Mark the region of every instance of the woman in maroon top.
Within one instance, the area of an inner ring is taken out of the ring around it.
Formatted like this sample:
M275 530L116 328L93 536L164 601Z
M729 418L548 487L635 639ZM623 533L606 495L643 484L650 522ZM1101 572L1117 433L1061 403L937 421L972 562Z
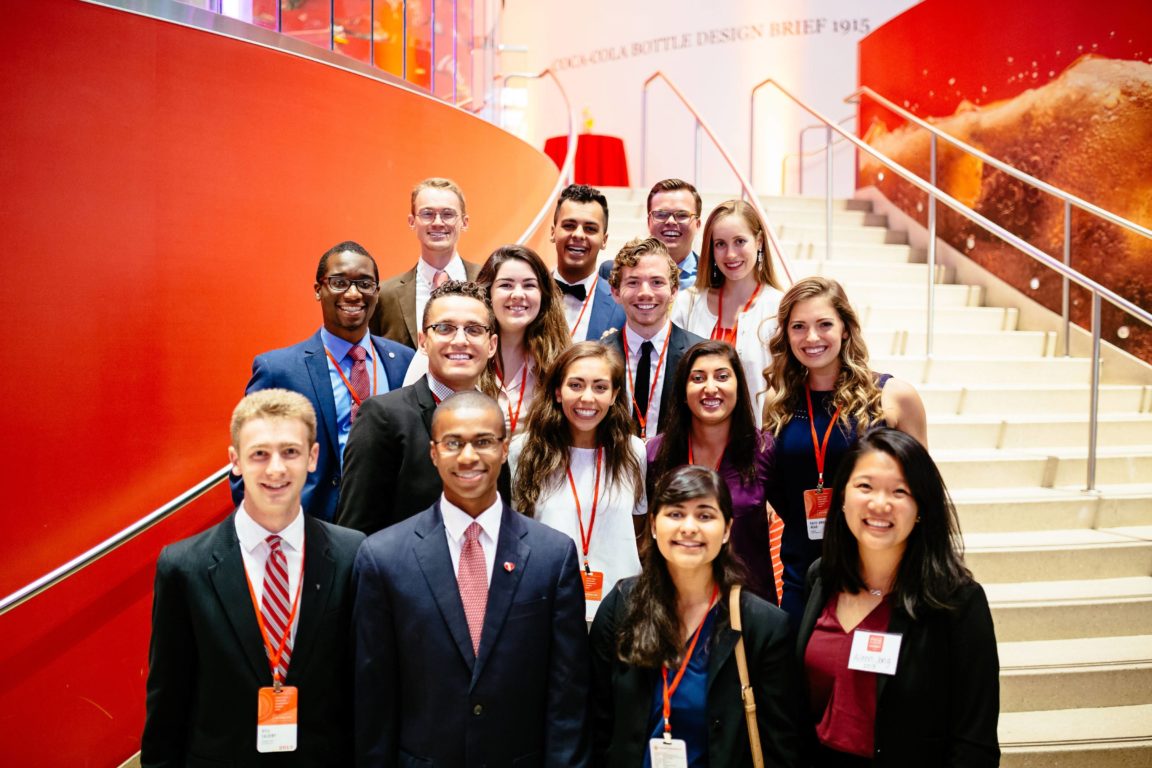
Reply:
M999 671L995 636L987 599L963 563L956 515L940 475L928 452L915 438L895 429L880 428L866 434L844 459L836 479L825 532L823 557L808 570L810 593L800 627L798 650L805 674L814 743L813 766L998 766Z

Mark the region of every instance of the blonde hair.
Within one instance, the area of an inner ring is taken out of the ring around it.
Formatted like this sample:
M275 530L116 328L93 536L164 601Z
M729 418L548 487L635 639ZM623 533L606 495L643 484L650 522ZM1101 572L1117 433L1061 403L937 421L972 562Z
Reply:
M839 358L840 366L832 398L832 406L840 408L840 420L847 429L853 429L860 434L882 419L881 391L868 364L868 355L858 318L839 283L825 277L810 277L798 281L786 292L779 305L777 328L769 344L772 361L764 371L769 390L763 416L764 427L777 436L790 420L806 384L808 371L793 354L788 336L790 318L793 308L801 301L818 298L827 298L843 323L847 338L842 341Z
M303 422L307 431L307 443L309 448L316 442L317 422L315 412L309 400L299 393L283 389L272 389L255 391L242 398L233 411L230 426L231 441L234 448L239 449L239 433L248 422L258 419L294 419Z
M415 216L416 210L415 204L419 193L425 189L435 189L448 190L455 194L458 199L460 206L460 215L466 215L466 203L462 192L456 183L450 179L438 177L430 177L419 182L414 186L411 192L410 212Z
M716 206L710 214L703 229L702 242L696 285L701 289L716 288L722 287L725 281L724 275L714 268L715 263L713 255L713 229L720 219L730 216L737 216L742 219L753 235L759 242L757 261L754 272L757 284L781 289L774 270L770 252L768 248L764 222L754 208L746 201L733 199L723 202Z

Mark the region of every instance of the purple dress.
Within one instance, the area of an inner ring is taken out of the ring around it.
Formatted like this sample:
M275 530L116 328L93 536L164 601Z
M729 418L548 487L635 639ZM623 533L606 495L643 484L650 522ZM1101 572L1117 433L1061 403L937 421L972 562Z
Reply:
M733 522L730 540L732 550L744 563L748 571L747 588L772 604L777 604L769 548L767 512L765 508L766 488L770 486L774 468L774 441L770 433L761 432L755 460L756 474L754 481L746 484L726 452L717 470L728 486L733 502ZM648 461L651 465L664 438L662 433L648 441L647 448ZM655 478L649 478L650 483L655 484Z

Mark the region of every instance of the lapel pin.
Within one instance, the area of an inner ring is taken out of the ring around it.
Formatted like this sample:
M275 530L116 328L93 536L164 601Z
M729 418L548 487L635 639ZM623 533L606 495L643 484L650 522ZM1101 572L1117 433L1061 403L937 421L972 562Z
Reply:
M515 569L515 563L505 561L503 566L506 571L510 573Z

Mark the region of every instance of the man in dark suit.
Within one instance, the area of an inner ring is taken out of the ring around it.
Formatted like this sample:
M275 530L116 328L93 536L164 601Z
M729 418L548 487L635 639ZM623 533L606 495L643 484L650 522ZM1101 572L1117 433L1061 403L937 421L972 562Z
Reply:
M287 766L347 766L351 760L351 658L348 640L352 607L351 568L363 535L304 515L300 502L307 475L317 462L316 418L309 402L297 393L272 388L246 396L233 412L229 456L245 485L245 498L232 516L201 534L163 548L157 564L141 762L143 766L265 765L265 752L283 752L274 762ZM263 716L270 711L280 723L271 723Z
M437 403L457 391L474 390L481 374L498 347L495 321L485 290L475 283L450 281L435 290L427 304L419 338L422 352L428 357L428 373L413 384L365 401L351 432L345 452L344 473L336 522L369 534L400 521L430 506L441 494L441 480L428 454L432 415ZM503 491L509 490L507 468L502 471Z
M650 235L663 243L679 269L679 289L687 289L695 284L698 265L698 255L693 249L696 236L701 226L702 200L696 188L690 183L681 179L671 178L659 181L650 189L646 204L647 225ZM601 264L600 275L606 280L609 276L612 266L611 261Z
M432 290L446 280L468 281L475 280L480 270L480 265L463 261L456 250L459 237L469 224L464 197L458 186L449 179L432 177L420 182L412 189L408 225L416 235L420 251L419 259L413 268L385 282L381 287L379 304L371 318L371 333L388 338L412 348L417 348L420 320Z
M435 412L429 449L444 486L442 496L421 514L369 537L358 553L354 572L355 702L356 757L358 766L584 766L588 765L587 700L590 661L584 615L584 598L575 546L569 537L523 516L503 504L497 492L497 474L508 453L504 417L497 403L479 392L464 392L446 399Z
M570 185L559 196L550 238L556 247L556 266L554 277L563 295L563 306L573 342L599 339L608 330L621 328L624 323L624 314L611 295L606 275L602 278L596 274L596 262L607 238L608 210L606 197L598 190L585 185Z
M360 244L347 240L326 251L319 261L314 289L323 314L323 325L317 333L299 344L257 355L245 393L277 387L301 393L308 398L318 417L317 438L320 448L316 469L310 473L301 498L306 513L330 522L334 520L339 494L343 454L353 417L361 402L369 397L400 388L414 352L400 343L368 334L368 323L377 305L379 285L377 264ZM231 475L233 501L238 504L243 497L243 483L236 474Z
M626 379L637 434L644 440L661 432L670 406L682 393L672 393L675 369L686 350L704 339L671 323L669 316L678 288L679 270L661 241L651 237L629 241L616 256L610 278L613 295L624 310L627 320L624 330L604 339L621 353L627 372Z

